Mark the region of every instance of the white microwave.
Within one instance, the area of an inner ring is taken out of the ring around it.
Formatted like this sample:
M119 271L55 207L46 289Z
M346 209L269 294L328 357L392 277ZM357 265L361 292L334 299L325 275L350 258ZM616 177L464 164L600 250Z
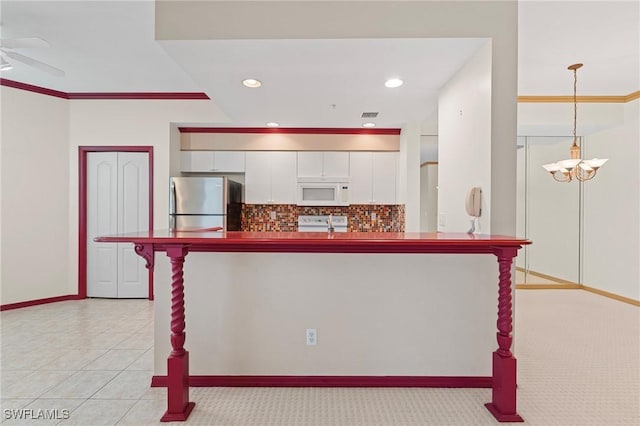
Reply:
M348 206L349 202L348 195L349 185L347 181L333 181L335 182L324 181L320 182L316 181L310 182L298 182L298 200L297 204L301 206Z

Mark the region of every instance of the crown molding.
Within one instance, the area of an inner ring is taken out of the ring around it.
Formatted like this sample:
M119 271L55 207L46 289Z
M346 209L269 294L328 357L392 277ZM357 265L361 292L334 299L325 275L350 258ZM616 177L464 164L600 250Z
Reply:
M401 129L397 128L381 128L377 129L365 128L282 128L245 127L178 127L180 133L187 133L240 134L333 134L342 134L387 135L400 135Z
M640 98L640 90L627 95L617 96L577 96L576 99L578 103L626 103ZM573 103L573 96L517 96L518 103Z
M64 99L69 99L69 95L67 93L38 86L33 85L12 80L3 78L0 78L0 86L4 86L31 92Z
M8 79L0 78L0 86L4 86L26 91L69 100L207 100L211 99L205 93L195 92L69 92L69 93L46 88Z

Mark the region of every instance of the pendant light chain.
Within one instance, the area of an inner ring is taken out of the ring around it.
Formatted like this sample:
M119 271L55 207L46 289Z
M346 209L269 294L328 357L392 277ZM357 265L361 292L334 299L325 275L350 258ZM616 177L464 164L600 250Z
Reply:
M573 133L574 139L574 144L576 144L577 134L576 128L577 126L577 95L576 97L577 89L577 69L575 68L573 69L574 77L574 91L573 95L574 107Z

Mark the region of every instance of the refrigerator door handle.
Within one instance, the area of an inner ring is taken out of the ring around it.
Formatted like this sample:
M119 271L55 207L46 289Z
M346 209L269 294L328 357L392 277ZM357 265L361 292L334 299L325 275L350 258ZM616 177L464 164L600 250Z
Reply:
M171 179L170 184L169 205L170 203L169 210L169 214L173 216L176 212L176 205L175 184L173 180L174 179Z
M175 213L175 203L176 199L175 194L175 184L173 178L170 179L169 203L169 230L174 230L176 226Z

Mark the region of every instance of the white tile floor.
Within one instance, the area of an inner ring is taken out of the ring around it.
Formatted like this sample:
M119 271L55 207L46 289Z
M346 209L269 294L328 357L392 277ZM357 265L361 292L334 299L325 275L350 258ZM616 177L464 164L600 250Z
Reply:
M132 425L157 424L166 407L166 390L149 387L152 370L152 302L141 300L90 300L58 303L2 312L0 357L2 425ZM518 408L528 425L640 425L640 308L578 290L520 290L517 294L516 324L517 328L516 353L519 364ZM191 399L198 404L186 424L214 425L498 425L482 404L490 400L490 389L410 389L290 388L191 388ZM70 418L63 420L22 420L8 419L11 409L31 409L34 416L39 408L61 416L66 409Z

